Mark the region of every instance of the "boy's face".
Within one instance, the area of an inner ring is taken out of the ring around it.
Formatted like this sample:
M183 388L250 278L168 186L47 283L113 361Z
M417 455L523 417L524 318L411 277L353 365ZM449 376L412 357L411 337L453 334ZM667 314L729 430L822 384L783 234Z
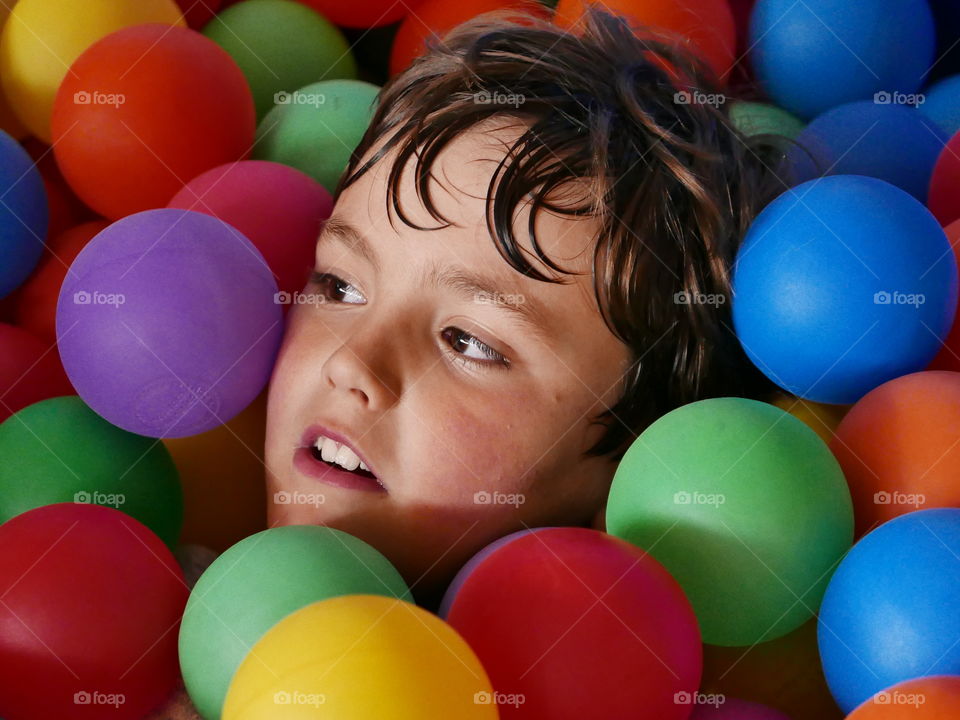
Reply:
M523 276L501 259L484 225L484 198L491 173L517 129L498 121L462 134L442 152L433 170L432 194L439 209L455 226L429 232L412 229L396 218L392 228L385 209L386 179L392 156L388 156L340 195L332 216L336 224L350 224L367 240L379 269L337 234L324 231L316 251L316 270L337 277L305 288L305 297L316 301L291 306L286 333L270 385L266 442L269 525L322 524L351 533L382 551L405 577L419 600L437 595L472 554L499 537L527 526L589 524L603 504L616 463L582 454L602 435L602 428L588 421L618 400L629 361L628 348L605 327L594 300L590 276L593 224L539 212L537 233L545 252L560 266L586 275L565 275L567 284L549 284ZM299 470L293 459L306 429L316 425L340 430L369 462L385 491L335 487ZM423 279L433 269L443 273L457 270L489 276L500 295L485 295L426 284ZM437 226L415 196L409 164L401 185L401 207L420 226ZM526 211L514 225L530 262L549 276L562 277L535 260L526 232ZM537 332L512 315L506 306L540 309Z

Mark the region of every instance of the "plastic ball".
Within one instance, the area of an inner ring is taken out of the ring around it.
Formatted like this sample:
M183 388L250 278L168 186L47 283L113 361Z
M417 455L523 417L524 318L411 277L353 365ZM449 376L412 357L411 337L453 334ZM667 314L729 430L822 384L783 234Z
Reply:
M119 30L94 44L75 61L58 92L52 116L54 154L66 180L81 199L103 216L115 219L140 211L164 206L187 180L224 163L243 159L250 153L256 122L252 95L244 75L230 56L220 46L193 30L149 24Z
M788 716L777 710L752 702L725 697L722 703L711 705L701 705L695 708L689 720L790 720Z
M811 402L792 396L783 394L777 397L773 404L801 420L809 427L814 430L821 439L828 444L833 438L837 427L850 407L845 405L831 405Z
M955 75L943 79L925 89L923 102L917 104L917 109L929 119L937 124L947 137L951 137L960 130L960 75Z
M850 496L839 465L821 439L801 421L773 405L743 398L715 398L687 404L659 418L634 441L617 467L608 499L606 517L608 532L646 549L676 577L696 611L704 642L726 646L747 645L774 639L800 626L814 614L834 564L850 546L853 534L853 517Z
M184 15L184 19L189 27L198 30L204 27L216 14L220 8L223 0L176 0L176 1Z
M836 2L832 0L810 0L800 3L789 0L758 0L751 15L749 44L751 62L760 85L776 104L803 119L808 120L836 106L853 101L870 99L878 92L912 94L920 88L934 59L935 39L933 18L927 0L863 0L859 2Z
M349 3L345 3L338 0L298 0L312 8L337 25L343 27L367 29L391 24L397 22L408 13L410 6L404 3L393 0L361 0Z
M47 199L42 178L29 155L20 144L5 132L0 131L0 194L3 200L0 210L0 255L4 259L0 266L0 297L4 297L21 285L35 268L41 258L48 227L48 212Z
M168 438L163 441L170 453L179 472L184 496L184 522L181 537L182 542L204 545L220 553L243 539L266 528L264 443L265 439L267 390L265 390L249 406L227 423L200 434L181 438Z
M465 0L461 2L449 2L449 0L421 0L415 7L415 11L407 15L398 27L391 49L389 64L389 73L394 76L406 69L414 60L425 52L428 40L432 42L458 25L483 13L500 10L511 10L522 14L531 13L546 17L546 11L543 5L533 0Z
M200 433L227 422L249 404L267 383L282 336L282 313L275 301L276 285L261 254L236 228L208 215L175 208L144 211L117 221L94 238L77 257L61 289L57 317L58 342L64 366L79 395L100 415L121 428L151 437L179 437Z
M30 155L42 178L47 195L48 212L47 246L43 256L47 256L56 249L50 245L61 235L69 229L83 223L100 219L97 215L80 200L66 182L56 163L55 156L50 146L33 137L27 137L21 143Z
M498 713L486 672L469 645L447 624L428 611L403 600L379 596L352 594L313 603L280 620L254 645L236 672L224 705L223 720L291 720L328 714L340 720L434 720L439 717L462 720L496 720Z
M955 611L960 595L960 575L957 571L960 548L960 508L938 508L912 512L888 521L863 537L844 558L831 579L820 609L818 639L825 676L837 702L846 713L878 692L894 684L921 675L960 674L960 618Z
M945 235L933 216L914 197L884 181L857 175L838 175L811 180L781 194L756 217L739 249L734 267L732 312L736 333L747 355L764 374L790 393L815 402L849 404L889 379L922 369L934 358L952 323L957 304L957 268Z
M736 28L732 11L727 0L606 0L602 5L604 10L623 15L640 26L652 28L677 34L681 37L691 50L700 54L713 71L720 82L726 83L734 66L736 43ZM559 0L556 6L555 21L562 26L574 27L582 21L586 8L590 3L584 0Z
M783 109L767 103L744 101L734 101L729 108L729 117L736 129L748 136L767 134L779 135L791 139L795 138L805 127L803 122Z
M78 3L74 0L18 0L4 26L0 46L0 81L7 99L20 120L30 132L49 144L52 139L50 124L55 95L75 59L95 42L121 28L144 23L185 26L181 13L174 0L90 0Z
M691 707L676 700L695 693L700 679L703 654L695 615L676 580L646 552L610 535L587 528L549 528L515 532L483 549L462 568L443 599L441 615L464 637L477 654L501 699L499 717L560 720L584 717L686 719ZM510 697L522 698L522 702L510 702Z
M347 533L327 527L300 525L271 528L244 539L219 556L200 578L193 590L184 615L179 639L180 661L186 687L199 712L206 717L219 717L231 679L247 653L271 627L292 612L319 600L352 593L384 594L409 599L407 586L390 563L372 547Z
M85 504L61 503L33 509L0 525L0 587L4 596L0 609L0 667L0 713L6 718L116 718L120 720L140 720L174 690L178 679L176 647L177 630L188 594L181 572L170 550L144 524L113 508Z
M822 175L863 175L884 180L908 192L922 203L926 202L933 168L949 137L935 123L912 107L899 104L881 104L871 100L849 103L836 107L817 117L796 137L797 147L791 148L792 167L796 181L806 181Z
M204 28L203 33L230 54L243 72L252 90L258 121L273 107L278 93L291 92L318 79L327 80L357 77L357 68L349 46L341 31L327 19L303 4L289 0L259 0L255 2L242 2L224 10Z
M256 159L273 161L298 169L321 183L328 191L333 192L340 177L346 168L352 151L359 143L373 116L379 86L358 80L331 80L310 84L291 93L278 96L278 103L264 118L258 127L254 155Z
M28 133L27 129L22 125L10 107L4 93L0 89L0 129L18 140L23 139ZM0 33L2 33L2 29L8 19L12 5L0 4Z
M168 207L186 209L209 214L232 225L251 241L264 256L277 282L283 300L292 300L291 295L302 290L314 265L316 241L324 223L332 211L333 203L329 192L309 176L289 166L263 161L243 161L212 169L193 179L170 200Z
M932 371L915 373L894 379L873 390L856 403L838 427L831 448L840 463L851 490L858 536L895 517L921 508L960 506L960 489L955 481L960 473L960 446L956 443L960 433L960 373Z
M960 675L936 675L917 678L898 683L878 693L859 706L848 716L846 720L952 720L960 715Z
M55 347L16 326L0 323L0 422L4 421L11 415L32 404L48 398L75 394L74 389L66 375L58 357Z
M960 218L960 132L957 132L946 144L936 162L931 177L927 205L942 226L947 226Z
M941 349L927 368L929 370L948 370L960 373L960 312L958 312L954 319L950 332L944 340ZM944 229L947 237L954 251L954 258L960 268L960 220L953 222Z
M89 503L113 507L135 518L151 529L172 549L176 542L183 519L183 501L177 470L167 450L152 439L130 433L110 424L95 413L78 397L73 395L48 399L26 407L0 425L0 456L5 460L0 466L0 523L37 506L65 502Z
M92 221L71 228L47 243L50 255L42 260L35 271L17 292L14 318L17 325L27 330L52 345L56 340L56 311L60 290L71 264L92 238L107 227L109 223L102 221Z

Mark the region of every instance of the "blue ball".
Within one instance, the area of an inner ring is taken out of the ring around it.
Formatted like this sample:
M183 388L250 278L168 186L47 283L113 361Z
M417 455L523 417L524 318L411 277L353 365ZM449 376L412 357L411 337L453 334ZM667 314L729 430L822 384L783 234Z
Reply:
M818 643L827 683L839 706L847 713L877 692L899 682L919 676L960 675L960 508L940 508L911 512L883 524L857 542L842 561L830 581L819 612Z
M0 298L5 297L22 284L36 267L42 255L48 226L48 209L46 193L42 178L32 159L20 144L7 133L0 129L0 217L0 294Z
M956 309L958 288L957 264L945 233L931 213L909 194L881 180L857 175L839 175L812 180L782 193L754 219L740 247L734 264L732 313L736 334L751 361L777 385L803 398L823 403L852 403L877 386L899 376L924 369L934 357L951 326Z
M858 101L836 107L817 117L797 136L796 141L803 148L791 147L789 155L793 163L794 181L801 182L823 175L852 174L869 176L884 180L908 192L921 202L925 203L934 166L949 137L931 120L911 106L900 104L879 104L873 101ZM888 101L893 97L888 93L883 95Z
M751 59L758 81L776 103L803 119L808 120L839 104L872 97L878 91L913 93L921 86L934 57L935 35L933 17L927 0L804 0L758 0L752 11L749 32Z
M949 139L960 130L960 75L954 75L943 79L932 85L924 91L924 102L918 105L918 110L932 121L936 123Z

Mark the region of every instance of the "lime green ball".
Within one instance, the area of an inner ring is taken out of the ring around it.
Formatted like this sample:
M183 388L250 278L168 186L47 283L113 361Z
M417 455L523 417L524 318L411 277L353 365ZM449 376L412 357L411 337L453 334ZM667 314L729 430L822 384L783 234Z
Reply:
M206 719L218 718L232 677L251 647L274 625L289 614L317 601L348 594L376 594L412 601L409 589L392 564L373 547L349 534L326 526L293 525L268 529L247 537L221 554L200 577L193 589L184 612L179 637L180 664L186 688L199 713Z
M607 531L645 549L671 572L685 591L697 615L704 642L724 646L747 645L774 639L800 626L817 611L833 569L853 542L853 515L851 497L840 466L819 436L800 420L773 405L749 399L728 397L698 401L681 407L659 418L632 443L615 472L606 510Z
M346 39L339 29L306 5L290 0L247 0L224 9L203 28L203 34L221 46L237 63L249 83L254 99L258 121L272 108L276 93L289 92L315 81L357 77L357 68Z
M763 134L774 134L793 139L804 129L805 125L802 121L783 109L770 104L745 101L736 101L731 104L729 111L729 116L734 126L741 132L748 136Z
M371 120L375 110L376 97L380 87L360 80L329 80L308 85L296 91L278 96L278 102L259 124L253 153L255 159L272 161L291 166L311 176L332 192Z
M38 506L64 502L84 502L114 507L140 521L154 532L170 547L174 547L183 523L183 498L178 471L164 443L116 427L98 415L77 396L61 396L32 404L6 419L0 426L0 523Z

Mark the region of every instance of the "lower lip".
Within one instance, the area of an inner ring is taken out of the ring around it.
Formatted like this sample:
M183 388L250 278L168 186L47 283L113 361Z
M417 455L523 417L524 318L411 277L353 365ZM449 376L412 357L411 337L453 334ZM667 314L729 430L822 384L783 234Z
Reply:
M386 492L385 488L375 480L361 476L345 470L340 470L314 458L311 448L301 447L294 452L294 465L298 470L307 475L315 478L328 485L344 488L377 492Z

